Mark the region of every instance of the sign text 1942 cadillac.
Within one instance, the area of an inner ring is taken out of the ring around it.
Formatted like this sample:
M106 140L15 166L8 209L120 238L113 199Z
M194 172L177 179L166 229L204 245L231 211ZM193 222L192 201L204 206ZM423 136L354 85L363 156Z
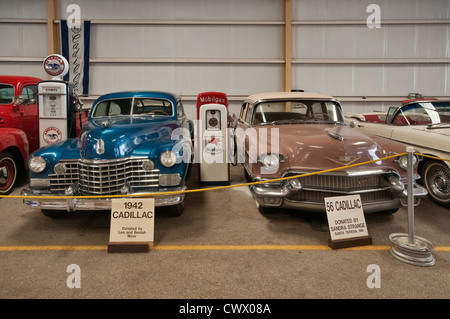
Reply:
M406 145L396 142L358 132L346 126L340 103L330 96L320 94L303 92L274 92L251 95L244 101L239 118L235 124L235 162L243 163L247 177L252 181L262 182L251 186L250 189L258 203L261 211L271 207L282 207L303 210L325 212L324 197L360 194L365 213L384 211L393 213L402 206L401 199L407 197L406 188L407 176L406 155L377 161L379 159L406 152ZM272 181L270 180L318 172L329 171L324 173L297 178ZM414 194L425 196L427 191L416 184ZM358 163L367 163L361 166L347 167Z
M23 199L26 205L40 208L45 215L52 217L62 216L64 211L87 210L106 210L111 208L111 199L108 195L129 195L136 196L152 193L177 191L185 189L185 181L190 163L186 158L192 149L192 135L186 139L185 132L193 133L192 122L186 118L181 100L177 95L163 92L119 92L104 95L97 99L93 105L89 116L89 120L78 138L70 139L41 148L32 154L29 161L30 177L30 190L23 190L22 195L31 197ZM175 214L182 214L184 199L183 193L155 195L155 206L165 206ZM44 198L50 195L80 196L76 198Z

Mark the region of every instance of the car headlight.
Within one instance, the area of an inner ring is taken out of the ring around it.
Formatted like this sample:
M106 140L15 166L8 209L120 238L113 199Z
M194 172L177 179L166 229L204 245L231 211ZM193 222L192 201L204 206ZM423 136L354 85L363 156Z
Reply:
M175 165L177 158L175 153L171 151L166 151L161 154L160 159L161 164L166 167L171 167L174 165Z
M259 160L264 167L270 169L277 169L279 166L280 162L283 162L284 160L282 156L283 155L275 154L262 154Z
M30 159L29 164L29 168L32 172L36 173L40 173L41 172L45 169L47 164L45 159L40 156L34 156Z
M408 164L408 155L403 155L399 157L396 160L400 166L402 168L406 170L407 170ZM413 167L416 167L418 163L418 159L416 155L413 154L412 158L413 162Z

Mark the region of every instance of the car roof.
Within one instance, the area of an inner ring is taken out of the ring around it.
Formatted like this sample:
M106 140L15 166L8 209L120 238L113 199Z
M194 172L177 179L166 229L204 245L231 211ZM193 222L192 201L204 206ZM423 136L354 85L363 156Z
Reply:
M173 93L160 91L124 91L120 92L114 92L105 94L99 97L95 103L97 103L104 100L114 99L127 98L137 97L144 98L161 98L170 100L175 103L176 103L177 99L179 98L178 95Z
M263 93L259 93L248 96L246 100L257 101L263 100L284 99L335 99L331 96L317 93L309 92L265 92Z
M42 81L42 79L35 77L30 76L12 75L0 75L0 83L9 84L15 84L19 82L35 81L38 82Z

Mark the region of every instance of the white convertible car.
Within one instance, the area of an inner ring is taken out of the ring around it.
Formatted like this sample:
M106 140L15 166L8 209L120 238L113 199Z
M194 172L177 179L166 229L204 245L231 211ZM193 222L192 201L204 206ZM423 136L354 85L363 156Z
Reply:
M440 205L450 208L450 161L450 117L450 101L430 99L405 100L400 107L390 107L387 113L376 112L360 114L347 114L345 120L348 125L362 131L394 140L413 146L416 151L435 158L424 156L419 167L419 173L422 179L421 183L425 186L431 199Z

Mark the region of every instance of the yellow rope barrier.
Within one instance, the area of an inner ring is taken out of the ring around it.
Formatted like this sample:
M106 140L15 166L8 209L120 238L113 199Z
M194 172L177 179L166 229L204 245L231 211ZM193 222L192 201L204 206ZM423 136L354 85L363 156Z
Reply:
M433 159L444 161L450 161L450 159L446 159L433 156L429 155L422 154L418 154L414 153L415 154L423 157L427 157Z
M28 198L53 199L78 199L82 198L86 199L91 198L112 198L135 197L142 197L159 196L186 193L200 192L224 189L247 186L275 182L297 178L305 177L324 173L336 171L348 168L356 167L401 156L408 154L406 152L402 153L364 162L349 165L315 172L292 176L280 178L240 184L229 185L205 188L177 191L162 192L154 193L130 195L131 194L119 195L109 195L75 196L34 196L12 195L0 195L0 198L4 197L11 198L17 198L21 199ZM424 156L423 154L414 153L415 155Z
M53 199L78 199L82 198L86 199L99 198L111 198L142 197L159 196L199 192L218 190L239 187L275 182L321 174L364 165L397 157L399 157L407 154L406 152L389 156L373 160L344 166L320 171L298 175L280 178L240 184L229 185L205 188L177 191L173 191L153 193L130 195L131 194L119 195L108 195L74 196L34 196L12 195L0 195L0 198L17 198L21 199L28 198ZM450 159L445 159L429 155L418 153L414 153L414 155L420 156L443 161L450 161Z

